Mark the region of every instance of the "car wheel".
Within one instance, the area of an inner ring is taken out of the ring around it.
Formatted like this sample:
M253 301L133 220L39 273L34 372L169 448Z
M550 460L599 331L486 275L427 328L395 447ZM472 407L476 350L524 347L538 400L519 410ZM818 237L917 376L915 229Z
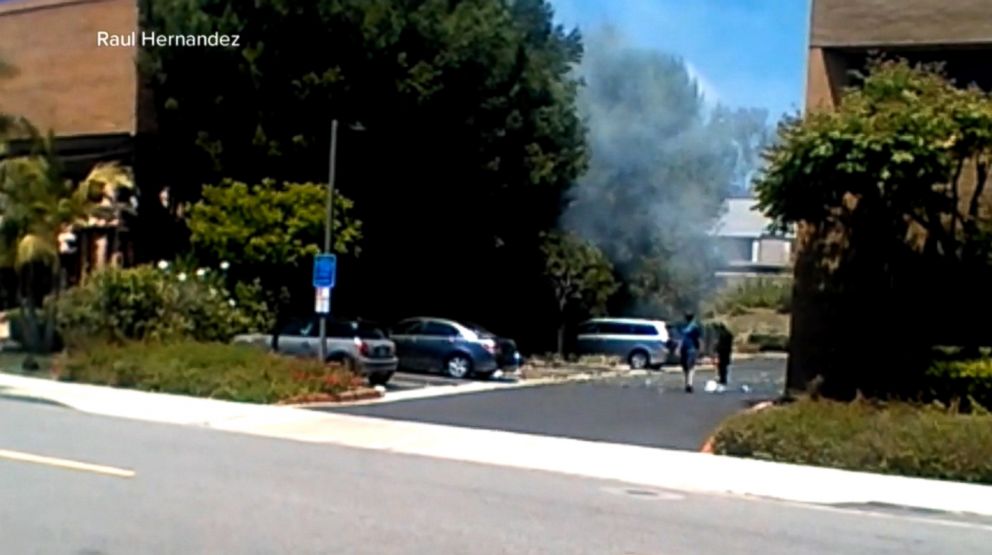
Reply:
M648 365L650 361L648 354L642 350L636 350L629 355L628 360L629 366L633 369L638 370L645 369Z
M374 373L369 375L368 380L370 386L385 386L389 381L393 375L393 372L380 372L378 373Z
M472 361L466 355L460 354L454 354L448 358L445 364L445 372L449 377L457 379L463 379L469 376L472 371Z

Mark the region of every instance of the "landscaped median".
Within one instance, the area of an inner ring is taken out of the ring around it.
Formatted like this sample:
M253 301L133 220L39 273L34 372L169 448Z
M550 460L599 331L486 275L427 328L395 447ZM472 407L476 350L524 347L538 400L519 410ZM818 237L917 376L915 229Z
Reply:
M712 453L804 465L821 466L860 471L984 484L992 484L992 416L985 412L964 414L935 405L930 406L862 401L847 403L818 400L799 400L737 415L727 420L711 440Z
M118 345L100 344L75 349L53 359L53 376L59 380L182 395L252 403L281 404L352 401L381 396L377 391L366 388L362 379L341 366L325 364L317 360L287 357L241 346L190 341L160 342L131 342Z

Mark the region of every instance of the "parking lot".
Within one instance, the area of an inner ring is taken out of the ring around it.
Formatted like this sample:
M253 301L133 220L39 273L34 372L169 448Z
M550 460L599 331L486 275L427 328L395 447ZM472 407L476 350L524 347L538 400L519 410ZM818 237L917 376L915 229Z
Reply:
M644 375L562 384L500 389L478 393L468 393L356 406L323 408L319 410L384 418L544 435L655 447L697 450L723 419L756 403L773 398L783 390L786 360L779 358L762 358L737 363L731 373L731 388L721 394L704 392L705 383L714 377L713 371L699 371L696 376L696 393L690 395L682 391L682 374L670 371L652 372ZM390 387L394 391L428 382L438 385L462 383L442 377L402 373Z

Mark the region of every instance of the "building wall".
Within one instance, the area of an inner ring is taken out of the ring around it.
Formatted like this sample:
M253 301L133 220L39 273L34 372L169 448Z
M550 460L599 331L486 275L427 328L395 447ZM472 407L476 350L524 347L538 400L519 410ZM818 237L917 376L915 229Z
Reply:
M120 34L132 33L138 27L138 6L136 0L9 0L0 4L0 58L14 66L16 74L8 79L0 79L0 111L26 117L42 130L52 130L58 136L134 133L136 129L137 74L136 59L137 50L132 47L113 48L97 46L96 38L99 31Z
M872 51L898 55L919 63L944 62L949 74L962 85L976 84L992 89L992 74L985 69L992 53L992 5L989 0L899 0L897 8L890 0L813 0L812 22L808 68L806 103L807 110L830 109L838 104L843 89L850 81L850 71L861 69Z
M788 266L791 262L792 251L791 247L792 241L775 238L764 238L759 241L758 258L757 262L762 265L777 266Z
M992 43L992 6L988 0L813 0L811 47L828 47L930 45Z

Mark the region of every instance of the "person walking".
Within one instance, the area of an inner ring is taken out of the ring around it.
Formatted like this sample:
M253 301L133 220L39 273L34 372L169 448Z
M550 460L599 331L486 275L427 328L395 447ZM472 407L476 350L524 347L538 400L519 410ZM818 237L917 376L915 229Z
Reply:
M701 346L702 330L697 322L693 313L687 312L685 315L685 324L681 335L681 339L679 347L680 360L685 380L685 390L688 394L693 392L693 381L694 373L699 351Z
M734 337L727 325L721 324L718 329L718 335L716 348L717 354L718 384L722 387L728 386L728 374L731 361L732 352Z

